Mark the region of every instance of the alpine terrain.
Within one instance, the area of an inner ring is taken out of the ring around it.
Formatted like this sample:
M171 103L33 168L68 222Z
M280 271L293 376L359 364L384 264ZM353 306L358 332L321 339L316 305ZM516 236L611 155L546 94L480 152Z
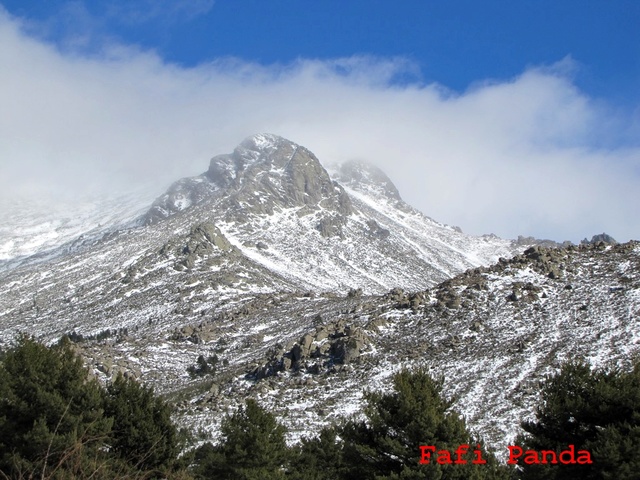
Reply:
M406 204L389 178L376 167L360 162L349 162L327 170L309 149L277 136L264 134L245 139L231 154L215 156L204 174L179 180L139 216L132 216L138 207L128 207L120 222L108 222L80 240L66 236L34 257L19 249L15 237L0 270L0 345L8 345L22 331L52 343L67 334L95 374L105 381L120 371L148 383L177 405L176 419L193 430L215 438L221 418L251 397L276 414L290 429L292 441L361 408L364 389L387 389L392 374L405 366L426 366L437 376L444 376L445 390L469 424L490 445L503 450L519 431L519 421L532 416L540 381L567 359L584 358L595 365L631 363L640 343L640 244L618 244L606 235L577 246L541 244L532 239L504 240L491 235L475 237L433 220Z

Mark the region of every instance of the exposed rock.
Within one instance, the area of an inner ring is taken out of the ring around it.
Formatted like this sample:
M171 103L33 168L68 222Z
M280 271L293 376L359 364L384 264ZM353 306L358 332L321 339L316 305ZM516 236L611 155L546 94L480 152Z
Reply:
M563 242L562 244L552 240L546 239L538 239L534 237L530 236L525 237L521 235L516 238L516 244L524 246L527 245L534 245L548 247L552 248L571 245L571 242Z
M216 226L211 223L202 223L193 227L188 236L186 245L183 250L183 254L193 254L202 256L204 254L212 251L213 247L215 247L222 251L228 251L232 249L232 245L220 231Z
M153 224L165 219L191 206L199 203L216 192L217 187L208 182L204 182L199 176L194 178L184 178L176 182L169 188L167 192L157 199L144 217L143 222L147 225Z
M604 233L595 235L589 240L586 238L581 241L581 244L597 244L601 242L607 245L614 245L618 243L615 239L606 233Z
M356 288L358 289L351 288L348 293L347 296L351 298L360 297L362 296L363 292L361 288Z
M316 227L322 236L328 238L336 236L343 237L342 228L347 221L341 216L326 216L319 221Z
M335 341L332 346L332 353L336 362L339 363L348 363L360 355L360 348L364 345L355 338L347 337L340 338Z
M369 233L374 237L383 240L387 239L390 235L390 230L383 228L374 220L370 220L366 223L369 228Z
M257 378L264 378L275 374L281 371L296 370L306 368L307 373L317 374L331 370L335 364L346 364L358 358L362 351L371 341L363 328L347 324L342 319L316 328L315 332L306 333L285 352L282 351L278 353L271 352L266 356L270 359L265 364L252 370L252 375ZM312 365L307 362L312 358L317 360Z

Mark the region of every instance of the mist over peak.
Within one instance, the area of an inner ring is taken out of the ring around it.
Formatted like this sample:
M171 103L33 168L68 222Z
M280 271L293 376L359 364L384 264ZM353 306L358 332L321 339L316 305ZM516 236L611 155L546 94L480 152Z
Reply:
M458 225L475 234L493 232L508 239L523 235L577 242L592 231L607 231L622 241L639 237L637 204L640 185L637 169L640 158L636 123L632 114L606 105L579 90L567 70L536 65L505 81L485 81L457 94L434 84L393 84L393 71L406 71L408 59L387 58L316 60L302 59L290 65L260 65L239 60L184 67L164 61L154 52L123 48L118 60L64 52L24 32L15 18L0 12L0 59L4 67L0 88L0 127L5 134L0 146L0 196L30 198L48 190L53 195L94 195L152 185L158 194L178 178L198 175L213 153L231 151L251 132L275 132L310 148L324 163L341 163L353 158L366 159L383 169L409 204L444 222ZM249 142L263 141L277 146L275 138L264 133Z

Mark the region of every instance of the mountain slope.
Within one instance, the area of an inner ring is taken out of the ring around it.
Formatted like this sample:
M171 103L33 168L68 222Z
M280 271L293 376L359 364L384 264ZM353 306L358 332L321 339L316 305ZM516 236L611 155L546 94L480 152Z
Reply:
M214 157L207 172L198 177L180 180L155 202L143 219L144 226L111 231L99 240L59 255L49 261L10 270L0 279L0 285L6 293L0 301L0 318L7 338L22 328L50 337L76 330L91 336L105 329L131 328L155 321L167 326L191 319L195 312L206 312L240 294L285 291L343 292L358 287L369 293L380 293L395 287L418 290L432 286L468 268L486 264L525 248L494 237L472 237L433 221L403 202L386 176L372 167L352 164L339 171L346 188L332 179L311 151L274 135L257 135L244 141L232 154Z
M473 269L443 283L431 290L411 293L396 289L382 296L306 297L293 295L268 297L246 304L225 317L217 317L174 333L173 341L182 346L202 341L199 352L215 353L230 363L202 386L206 392L183 404L183 423L210 430L215 436L215 426L229 405L248 397L257 398L288 424L296 438L361 407L363 389L388 389L392 373L402 367L427 366L435 376L444 376L446 393L456 399L455 405L474 430L502 452L519 431L519 421L533 416L540 382L567 360L584 359L596 366L612 365L628 369L640 351L640 246L637 242L611 247L603 244L557 249L532 248L526 253L488 268Z
M290 427L292 441L361 408L364 389L388 389L392 373L403 367L426 366L435 376L445 376L445 392L456 399L455 406L465 417L470 427L487 440L488 444L503 451L519 431L519 421L532 416L540 382L568 359L583 358L598 366L613 364L627 369L640 350L640 246L638 242L614 246L599 244L560 249L530 248L526 253L490 266L470 270L427 290L412 292L394 289L382 295L279 293L239 295L208 310L176 314L172 323L152 322L101 340L76 338L80 351L103 379L123 370L148 381L178 403L180 423L216 436L221 417L249 397L257 399ZM199 355L219 357L217 373L200 379L190 378L187 371Z
M640 305L640 248L637 243L611 246L601 242L557 249L527 246L489 236L473 237L431 219L406 204L386 175L370 165L352 161L328 172L310 151L278 136L258 135L245 140L233 153L214 157L206 173L178 181L150 207L140 221L127 228L114 228L40 262L23 264L4 271L0 279L0 346L8 344L20 330L52 342L67 333L98 377L106 380L121 371L146 381L178 403L181 423L214 434L221 417L251 395L273 410L292 428L292 440L361 407L363 388L387 388L391 373L403 366L424 365L445 376L447 390L472 427L494 446L501 447L517 433L519 419L531 415L540 379L567 359L581 356L599 365L613 361L625 366L638 353ZM218 372L206 378L191 378L187 372L199 355L219 357Z
M35 263L79 249L83 246L94 242L106 234L115 230L134 226L146 210L153 196L147 189L125 194L115 194L110 197L105 196L98 198L57 201L44 197L35 201L18 198L0 199L0 272L15 268L24 264Z

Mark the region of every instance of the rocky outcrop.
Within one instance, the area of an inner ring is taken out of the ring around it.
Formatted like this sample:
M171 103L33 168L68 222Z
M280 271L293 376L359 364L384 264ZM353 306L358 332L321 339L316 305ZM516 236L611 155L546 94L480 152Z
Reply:
M246 139L230 154L218 155L212 159L208 171L199 176L180 180L155 202L145 218L147 224L157 222L208 198L222 198L216 208L227 211L227 217L242 223L246 222L249 215L271 215L280 208L298 208L300 217L323 210L323 215L317 228L324 237L341 236L341 226L346 223L346 218L354 212L350 198L342 186L332 180L315 155L307 149L277 135L261 134Z
M143 219L143 224L148 225L156 223L205 200L216 194L218 187L210 182L205 181L202 177L194 177L192 178L184 178L171 185L165 194L156 199L149 210L145 215Z
M396 287L388 292L384 297L393 303L393 308L400 309L407 309L409 308L414 311L425 305L428 301L429 295L429 291L419 292L407 292L400 288Z
M326 216L320 220L316 226L316 228L320 233L324 237L331 237L336 236L343 237L342 228L345 224L346 220L343 216L337 215L331 216Z
M222 251L229 251L233 248L231 244L216 226L211 223L202 223L193 227L188 236L186 245L183 250L183 253L189 255L189 254L200 255L210 252L216 248Z
M206 259L213 262L212 257L225 253L236 252L237 250L214 224L209 222L205 222L193 226L183 242L170 242L164 245L160 252L163 255L174 254L178 260L175 268L179 270L183 268L192 269L198 261Z
M565 242L561 244L555 241L547 239L538 239L534 237L530 236L526 236L519 235L515 241L516 245L524 246L539 245L537 246L549 247L553 248L558 247L571 245L571 242Z
M267 362L250 373L253 378L260 379L275 375L281 372L295 372L300 371L312 374L329 373L340 370L342 365L358 361L361 354L370 343L369 337L363 328L349 324L344 320L338 320L327 324L317 326L315 330L304 334L299 340L284 347L277 348L267 353Z
M594 244L603 243L609 245L614 245L618 243L615 239L606 233L601 233L603 234L598 234L593 236L591 240L587 240L587 237L581 241L581 244Z
M342 187L331 179L314 154L305 148L275 135L257 135L246 140L231 154L214 157L206 176L212 182L221 188L226 188L229 198L226 204L236 210L254 214L272 214L276 208L299 208L302 216L322 209L336 217L332 221L334 225L346 222L344 217L353 213L353 208L349 197ZM330 236L336 234L337 230L329 228L324 231Z
M391 234L389 230L380 226L376 221L372 219L367 222L367 226L369 227L369 232L372 237L382 240L386 240Z

